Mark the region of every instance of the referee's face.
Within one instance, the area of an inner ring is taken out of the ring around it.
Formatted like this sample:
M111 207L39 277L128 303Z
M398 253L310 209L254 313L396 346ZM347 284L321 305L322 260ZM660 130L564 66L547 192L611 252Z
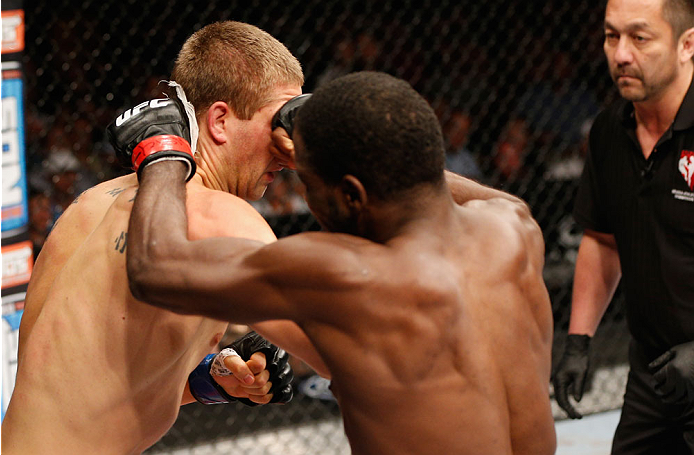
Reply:
M605 19L605 34L604 49L608 62L611 75L623 98L636 102L641 102L658 97L676 79L679 69L677 48L679 44L673 35L671 26L662 15L662 0L609 0L606 8Z

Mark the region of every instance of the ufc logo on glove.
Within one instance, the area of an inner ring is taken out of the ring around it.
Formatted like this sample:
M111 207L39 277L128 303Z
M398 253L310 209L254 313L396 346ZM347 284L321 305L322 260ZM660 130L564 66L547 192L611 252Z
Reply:
M120 127L122 125L132 117L137 115L144 109L148 107L151 108L158 108L166 106L171 104L172 100L168 98L163 98L159 99L156 99L144 102L138 105L133 108L127 110L120 115L116 118L115 123L116 127Z

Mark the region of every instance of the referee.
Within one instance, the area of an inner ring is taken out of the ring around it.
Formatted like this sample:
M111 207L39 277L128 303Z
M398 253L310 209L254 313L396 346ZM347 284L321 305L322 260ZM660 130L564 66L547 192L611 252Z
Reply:
M612 446L612 454L694 454L694 89L692 85L694 45L694 3L690 0L609 0L606 7L604 48L611 74L623 99L597 116L590 135L590 151L581 180L574 211L575 218L584 229L576 264L569 331L564 354L554 374L555 395L560 406L573 418L581 418L568 399L569 392L580 401L588 366L589 344L621 278L626 299L628 327L632 336L629 351L630 369L621 417Z

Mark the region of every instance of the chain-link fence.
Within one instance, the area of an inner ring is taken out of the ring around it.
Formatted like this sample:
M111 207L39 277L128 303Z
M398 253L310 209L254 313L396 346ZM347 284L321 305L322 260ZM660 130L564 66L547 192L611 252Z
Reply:
M82 189L122 173L104 136L104 128L120 110L159 95L156 83L167 78L178 50L192 32L213 21L230 19L253 23L278 38L300 59L306 75L305 91L311 91L325 81L348 72L366 69L382 70L407 80L430 101L439 115L448 142L448 168L521 196L528 202L544 232L547 245L545 277L554 308L556 360L568 327L573 266L580 234L569 213L582 165L588 128L597 111L616 97L602 54L602 6L575 0L532 2L500 0L477 1L339 0L270 1L88 0L32 0L24 3L27 24L24 63L26 78L27 161L33 214L30 230L37 250L52 221ZM297 443L297 453L347 453L335 402L316 398L314 383L287 406L248 409L241 406L185 406L173 429L151 451L171 451L215 440L220 453L231 447L243 449L243 441L251 441L254 453L291 452ZM596 373L591 392L579 408L589 412L620 407L628 336L619 297L606 314L594 343L592 364ZM264 200L255 204L279 236L317 228L296 190L296 179L288 174L274 182ZM273 435L265 440L262 431ZM555 408L557 419L564 416Z

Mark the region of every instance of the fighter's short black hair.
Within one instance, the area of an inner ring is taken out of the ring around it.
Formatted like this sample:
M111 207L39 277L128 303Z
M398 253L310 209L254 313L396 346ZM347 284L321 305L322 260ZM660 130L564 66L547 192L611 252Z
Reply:
M297 128L305 145L306 161L327 184L338 184L344 175L351 174L361 181L368 193L382 200L393 199L404 191L423 184L437 185L442 183L445 160L444 144L439 122L432 108L407 82L384 73L374 72L357 72L338 78L320 87L302 107L297 116Z

